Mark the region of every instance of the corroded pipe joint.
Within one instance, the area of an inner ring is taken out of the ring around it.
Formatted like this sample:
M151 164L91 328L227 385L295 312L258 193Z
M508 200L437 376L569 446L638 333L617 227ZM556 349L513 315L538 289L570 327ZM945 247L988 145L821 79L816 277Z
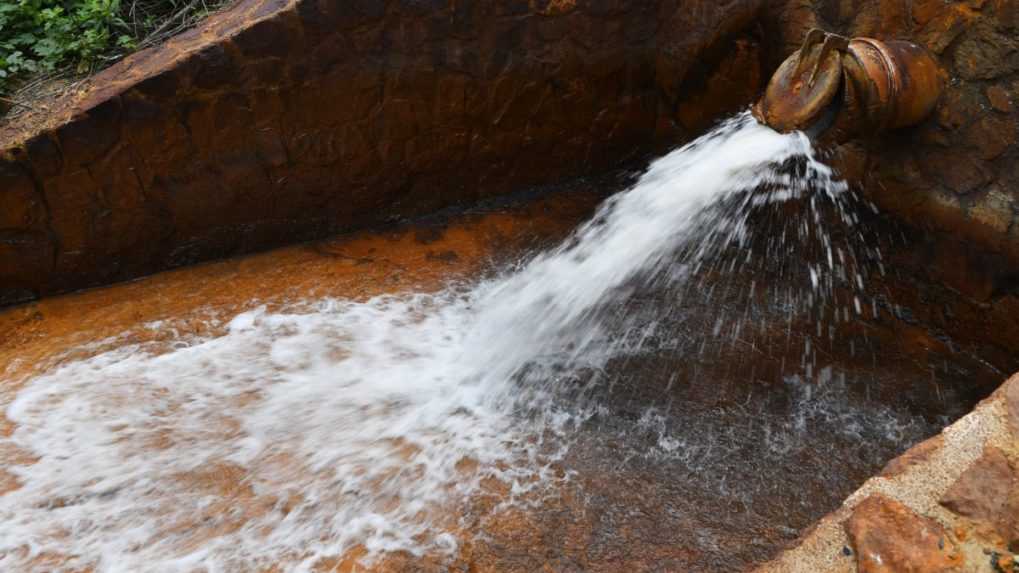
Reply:
M850 42L842 70L846 76L862 76L855 78L861 84L868 82L876 87L873 104L865 108L876 114L872 119L879 129L892 129L916 124L928 116L933 110L941 92L942 86L940 70L933 56L926 50L911 42L899 41L884 42L867 38L859 38ZM851 58L860 64L859 68L845 64L846 58Z
M869 38L848 39L812 29L802 47L782 64L771 80L762 99L753 108L758 120L782 132L800 130L818 138L840 142L918 123L932 112L942 91L943 74L933 56L921 46L905 41L882 41Z

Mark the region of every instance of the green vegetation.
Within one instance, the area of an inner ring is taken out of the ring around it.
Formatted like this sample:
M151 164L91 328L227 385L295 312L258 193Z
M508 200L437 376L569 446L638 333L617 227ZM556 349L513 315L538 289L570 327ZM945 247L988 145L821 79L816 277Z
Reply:
M34 75L64 71L85 73L101 68L132 50L152 44L189 26L223 2L219 0L207 3L200 0L0 0L0 96Z

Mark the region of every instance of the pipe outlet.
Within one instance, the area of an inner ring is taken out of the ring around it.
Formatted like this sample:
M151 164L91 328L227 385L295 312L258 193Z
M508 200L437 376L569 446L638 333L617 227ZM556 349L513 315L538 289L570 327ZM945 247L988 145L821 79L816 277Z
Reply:
M903 41L884 41L867 38L850 39L816 29L808 33L801 48L786 60L771 79L763 97L753 108L754 115L761 122L781 132L804 131L813 138L840 143L858 137L870 136L886 130L914 125L927 117L933 110L942 91L944 75L932 54L914 43Z

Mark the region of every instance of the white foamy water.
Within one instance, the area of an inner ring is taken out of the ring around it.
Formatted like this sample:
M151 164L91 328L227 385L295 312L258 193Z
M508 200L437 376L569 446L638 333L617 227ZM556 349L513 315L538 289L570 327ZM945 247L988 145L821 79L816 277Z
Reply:
M365 302L330 300L295 302L286 312L250 311L235 317L222 335L176 344L129 345L60 366L28 382L6 409L6 416L18 426L8 441L38 461L9 468L23 487L0 497L0 571L71 569L89 565L101 571L248 571L279 564L283 570L308 571L319 560L362 546L370 556L403 549L415 554L455 552L457 505L488 475L511 484L511 499L547 482L557 452L541 436L564 432L571 422L546 403L554 388L553 369L598 368L619 351L599 315L642 277L662 271L678 277L699 259L676 263L676 250L707 252L712 242L740 240L741 222L708 217L709 208L725 197L764 187L773 201L803 192L799 179L779 168L784 161L799 157L832 193L839 190L827 168L813 160L806 137L780 134L754 123L746 113L697 141L654 162L632 189L613 198L564 244L495 279L429 294L379 297Z

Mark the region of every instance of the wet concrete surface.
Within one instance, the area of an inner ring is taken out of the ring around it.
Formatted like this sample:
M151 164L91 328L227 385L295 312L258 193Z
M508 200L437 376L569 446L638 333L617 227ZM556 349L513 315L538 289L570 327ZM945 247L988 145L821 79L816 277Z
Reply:
M464 504L449 508L450 528L458 532L459 549L454 557L395 554L365 565L360 548L318 564L322 571L739 571L774 556L892 458L965 413L1018 366L1007 350L992 343L997 325L1009 324L1002 306L977 303L917 278L923 269L909 268L910 238L880 218L870 218L888 271L869 273L864 289L871 303L850 320L831 321L857 291L837 292L832 302L794 313L777 301L781 265L765 256L731 270L720 264L700 272L691 289L660 285L637 291L619 311L623 335L641 340L603 371L556 380L556 397L565 408L588 412L573 430L572 443L553 469L559 479L524 505L502 507L509 485L492 480ZM570 190L396 227L162 274L129 283L46 300L0 312L0 364L5 365L0 405L9 403L25 379L61 364L130 342L212 335L233 315L260 305L283 306L292 301L330 296L360 299L383 293L433 291L450 281L477 278L565 237L619 181ZM243 476L226 466L189 478L229 503L244 503ZM11 448L0 451L0 494L19 486L4 468L33 462ZM0 417L0 435L10 436L14 425ZM653 333L635 327L655 323ZM793 249L789 257L813 256ZM772 213L757 218L767 226ZM140 327L161 320L161 328ZM782 207L795 216L796 205Z

